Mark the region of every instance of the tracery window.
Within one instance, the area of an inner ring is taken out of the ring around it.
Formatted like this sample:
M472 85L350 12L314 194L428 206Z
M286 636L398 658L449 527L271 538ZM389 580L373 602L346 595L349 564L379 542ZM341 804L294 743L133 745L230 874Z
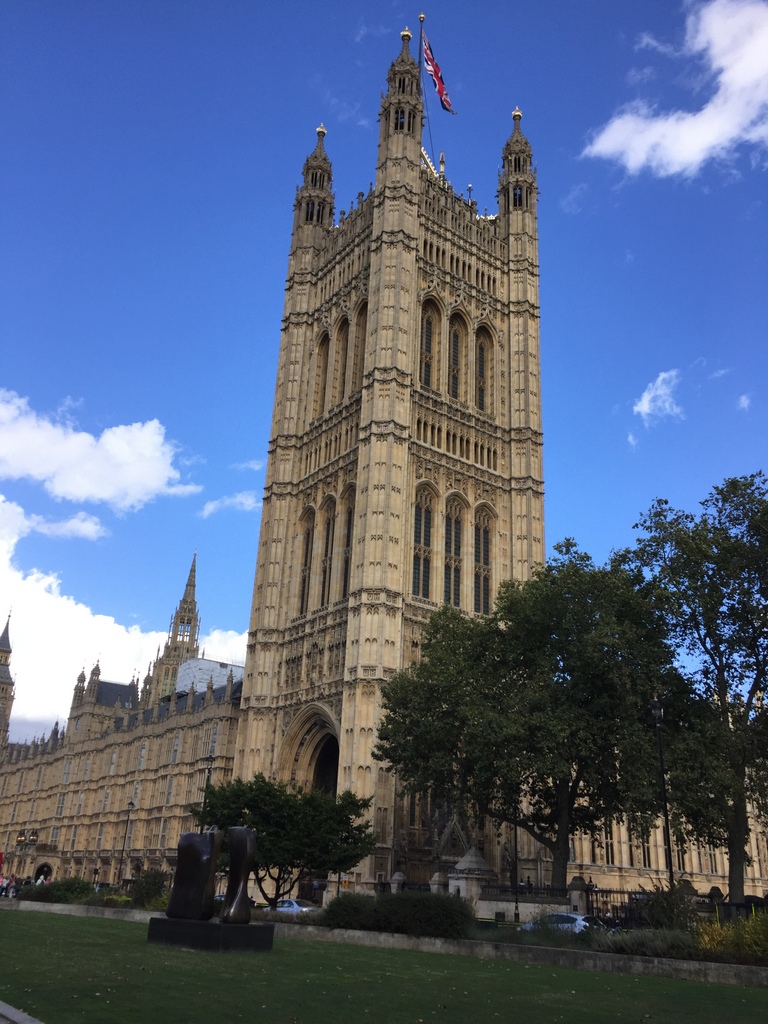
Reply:
M343 559L342 598L345 599L349 596L349 587L352 552L352 542L354 515L354 508L352 504L349 504L346 510Z
M325 410L327 386L329 346L329 338L326 333L321 339L318 346L317 361L316 397L315 408L315 417L322 416Z
M350 333L349 322L345 317L338 330L337 339L339 366L337 396L339 401L343 401L346 393L346 382Z
M460 603L461 575L461 543L462 521L462 507L457 499L452 499L447 503L445 522L445 552L444 575L444 602L459 607Z
M330 503L326 510L325 517L322 560L321 565L322 576L321 581L321 593L320 606L324 607L329 603L332 569L335 511L335 503Z
M465 340L466 336L463 322L457 316L451 319L449 330L448 363L448 392L451 398L461 399L463 390L462 371L464 360Z
M299 614L304 616L307 612L309 596L312 553L314 534L314 513L310 513L306 518L304 532L300 590Z
M490 578L491 536L491 517L487 511L481 511L476 515L474 531L474 609L476 613L485 614L490 614L490 598L491 582Z
M432 507L433 498L430 491L423 489L417 493L414 514L414 546L412 592L414 596L429 599L430 595Z
M434 317L432 311L428 309L423 316L422 323L420 354L420 382L426 387L432 387Z

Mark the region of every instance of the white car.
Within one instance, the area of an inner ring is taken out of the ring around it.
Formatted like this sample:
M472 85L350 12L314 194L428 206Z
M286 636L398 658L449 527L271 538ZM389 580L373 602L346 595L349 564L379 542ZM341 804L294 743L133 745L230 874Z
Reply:
M576 933L591 929L605 930L605 926L599 919L591 915L585 915L564 912L545 915L529 922L522 926L520 930L528 932L539 930L547 930L566 931Z
M319 911L321 908L312 903L304 900L286 898L278 901L275 909L278 911L292 913L301 913L306 912Z

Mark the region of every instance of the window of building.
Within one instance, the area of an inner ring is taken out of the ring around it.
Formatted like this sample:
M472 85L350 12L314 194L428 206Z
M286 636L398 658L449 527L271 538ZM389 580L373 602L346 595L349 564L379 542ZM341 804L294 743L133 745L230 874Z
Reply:
M91 763L92 759L90 753L86 757L84 766L83 775L83 780L86 781L90 778Z
M337 392L339 401L343 401L346 393L346 380L348 363L350 336L349 321L345 318L341 323L337 333L337 341L339 360L338 387Z
M68 758L65 762L63 771L62 782L65 785L69 783L71 775L72 765L72 759Z
M428 310L425 314L422 320L422 325L420 355L420 380L422 385L432 388L432 382L433 342L434 318L432 311Z
M65 799L66 794L62 791L58 796L56 809L55 816L63 816Z
M451 318L449 329L448 374L448 392L451 398L460 399L464 398L463 369L465 355L466 333L464 324L460 317L455 316Z
M343 557L342 599L346 599L349 594L349 587L352 552L352 540L354 513L353 505L349 504L346 510L345 535Z
M116 770L117 756L117 751L113 750L110 761L109 771L109 775L114 775Z
M475 522L474 541L474 612L486 615L490 614L490 604L491 582L490 578L491 534L491 518L488 512L484 510L477 514Z
M214 723L211 738L209 753L210 757L214 757L216 753L217 740L218 734L218 723Z
M78 825L73 825L71 832L71 840L70 847L73 851L76 847L78 829Z
M162 821L159 840L159 848L165 848L167 834L168 820L164 818Z
M646 869L652 869L651 855L650 837L645 835L642 839L641 845L642 867Z
M416 596L429 599L430 595L431 547L432 508L432 493L426 490L422 490L417 493L414 515L414 547L412 593Z
M335 516L335 505L331 503L326 507L323 542L323 554L321 564L321 597L320 606L324 607L329 603L332 571L334 530Z
M104 827L103 823L99 825L96 842L96 849L98 850L102 849Z
M302 567L301 571L299 615L307 614L311 579L311 569L314 532L314 513L309 512L305 518Z
M608 821L604 827L604 843L605 865L613 865L616 863L615 858L615 852L613 830L612 822Z
M103 801L102 806L102 813L107 812L109 808L110 789L107 786L104 791Z
M145 741L141 744L138 763L138 769L141 770L145 767L146 756L147 750L147 745Z
M173 792L173 777L171 776L168 780L166 789L165 800L165 805L167 806L171 804Z
M51 844L55 846L58 842L60 834L60 826L54 826L51 830Z
M318 346L316 367L317 371L315 413L315 417L319 417L323 415L326 405L327 385L329 354L329 338L326 333L321 339Z
M457 499L451 499L446 507L445 528L444 598L444 603L459 607L460 603L461 573L462 507Z
M181 734L177 733L174 738L173 743L171 754L171 763L176 765L178 758L179 749L180 741L180 735Z

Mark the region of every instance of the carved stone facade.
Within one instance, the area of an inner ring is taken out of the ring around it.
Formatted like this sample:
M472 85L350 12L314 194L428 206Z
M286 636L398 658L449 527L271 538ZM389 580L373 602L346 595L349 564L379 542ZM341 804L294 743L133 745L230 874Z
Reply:
M374 884L409 866L402 840L409 812L397 801L394 777L372 758L384 681L418 657L422 624L444 600L472 615L489 611L501 580L526 577L544 558L536 177L519 110L514 110L512 134L502 149L498 213L485 216L434 170L422 150L422 100L418 67L405 31L382 98L375 182L350 211L336 214L331 171L322 125L296 194L271 437L235 766L236 774L248 777L255 771L305 784L326 784L371 798L379 850L358 873L361 884Z
M0 849L4 853L2 872L23 878L79 876L102 883L115 883L151 867L173 872L179 835L195 827L188 806L200 802L208 776L215 784L231 778L243 669L197 658L199 619L195 593L195 566L193 562L183 596L171 620L168 638L140 689L138 680L120 684L102 679L99 665L77 679L66 729L56 726L48 737L26 743L8 743L6 726L0 733ZM7 625L1 641L0 685L10 678L11 645Z

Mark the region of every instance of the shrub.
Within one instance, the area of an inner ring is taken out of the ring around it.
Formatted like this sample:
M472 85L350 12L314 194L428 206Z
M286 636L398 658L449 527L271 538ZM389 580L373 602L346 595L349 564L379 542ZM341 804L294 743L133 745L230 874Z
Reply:
M134 882L132 896L133 904L137 907L146 908L149 903L161 897L164 893L167 877L165 873L157 869L150 869L142 873Z
M768 912L753 913L751 917L723 924L716 921L703 923L695 930L698 949L707 955L715 958L730 957L752 963L765 963L768 959Z
M376 900L363 894L344 893L333 899L324 910L320 923L331 928L341 928L359 930L375 930L373 914Z
M679 884L670 889L658 887L644 896L641 905L641 909L651 926L656 929L667 929L681 931L692 931L696 925L698 918L690 892L686 886Z
M470 906L463 899L453 896L415 891L405 891L397 894L383 894L376 899L374 909L374 922L377 930L417 936L453 939L468 938L474 930L475 920Z
M374 899L360 894L343 894L332 901L326 909L320 923L333 928L346 928L396 933L424 937L456 939L469 937L472 933L475 923L471 909L465 901L455 897L416 891L406 891L396 894L383 894Z
M696 954L696 942L693 934L688 930L656 929L641 929L610 934L599 932L590 933L591 947L604 952L638 956L681 959L694 959Z
M48 884L30 885L23 887L19 894L18 898L37 902L64 903L83 903L93 894L93 885L83 878L73 877L60 879Z

